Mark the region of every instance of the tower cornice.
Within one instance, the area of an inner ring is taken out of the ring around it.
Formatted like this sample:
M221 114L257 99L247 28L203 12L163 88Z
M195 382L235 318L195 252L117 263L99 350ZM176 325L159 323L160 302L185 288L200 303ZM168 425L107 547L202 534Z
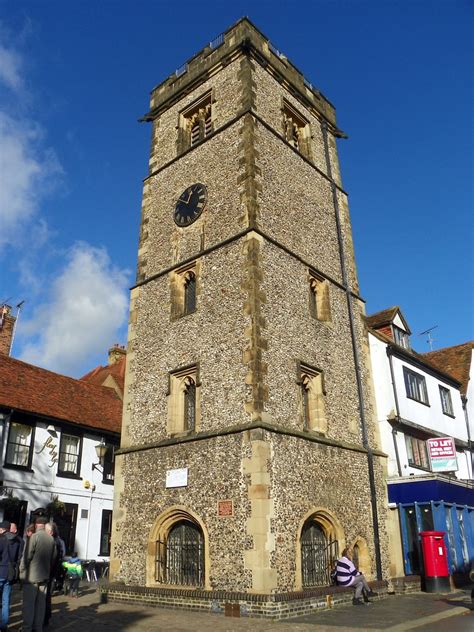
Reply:
M249 56L270 72L290 93L318 116L322 117L333 129L338 136L346 136L337 128L336 121L335 108L321 92L305 79L304 75L279 51L271 43L255 26L248 18L243 18L214 40L164 81L151 91L150 110L139 120L144 121L152 121L175 103L241 55Z

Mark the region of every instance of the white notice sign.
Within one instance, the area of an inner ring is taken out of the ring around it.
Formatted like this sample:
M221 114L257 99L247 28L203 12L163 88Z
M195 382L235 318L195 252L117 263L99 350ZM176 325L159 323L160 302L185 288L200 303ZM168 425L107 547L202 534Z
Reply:
M184 468L167 470L166 475L166 488L187 487L188 471L188 467Z

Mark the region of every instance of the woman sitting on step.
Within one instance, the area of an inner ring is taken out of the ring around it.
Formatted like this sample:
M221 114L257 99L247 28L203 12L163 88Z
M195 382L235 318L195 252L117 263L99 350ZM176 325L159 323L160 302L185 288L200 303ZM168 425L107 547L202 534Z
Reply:
M353 605L364 605L364 602L369 604L369 597L373 597L379 594L374 592L369 586L363 574L357 570L352 561L352 551L350 547L346 547L342 552L342 556L337 560L336 569L336 580L338 585L345 586L351 586L355 588L355 594L352 601ZM363 596L364 601L360 598Z

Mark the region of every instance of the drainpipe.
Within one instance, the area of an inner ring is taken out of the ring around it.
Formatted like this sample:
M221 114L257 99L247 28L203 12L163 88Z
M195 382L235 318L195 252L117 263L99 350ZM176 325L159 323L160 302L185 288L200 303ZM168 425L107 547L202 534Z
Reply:
M396 420L399 421L400 419L400 415L398 397L397 393L393 367L392 352L391 348L388 345L386 348L386 352L389 359L390 372L394 398L396 411ZM392 428L392 434L396 458L398 474L401 478L402 474L401 465L399 455L397 440L396 441L397 432L395 428Z
M371 503L372 507L372 521L374 536L376 571L378 580L382 580L382 570L376 489L375 480L373 451L369 444L366 425L364 397L361 374L359 352L357 344L353 310L352 305L352 296L345 263L345 256L341 225L339 204L337 196L337 188L333 178L328 143L328 130L326 121L322 121L321 127L323 135L327 174L330 180L334 207L343 285L345 289L347 303L355 371L360 411L360 423L363 446L366 450Z
M88 513L88 518L86 534L86 547L85 556L88 561L89 559L88 553L89 549L89 536L90 532L91 514L92 503L93 495L95 488L95 486L91 480L90 495Z

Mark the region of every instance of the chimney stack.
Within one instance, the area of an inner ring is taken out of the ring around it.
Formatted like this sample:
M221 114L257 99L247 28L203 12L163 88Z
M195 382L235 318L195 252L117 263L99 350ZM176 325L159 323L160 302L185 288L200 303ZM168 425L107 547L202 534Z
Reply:
M110 366L114 364L123 358L126 354L126 350L125 346L119 344L115 344L108 350L108 365Z
M11 306L4 304L0 306L0 354L9 356L10 352L16 317L11 314Z

